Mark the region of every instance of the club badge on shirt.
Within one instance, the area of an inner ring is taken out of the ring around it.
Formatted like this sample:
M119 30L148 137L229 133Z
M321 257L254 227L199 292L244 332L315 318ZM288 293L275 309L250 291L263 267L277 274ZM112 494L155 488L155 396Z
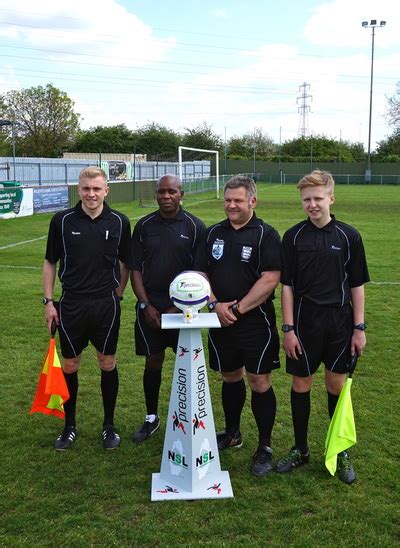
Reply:
M214 259L219 260L223 255L224 245L224 241L222 240L218 240L218 239L213 243L212 250L212 255Z
M252 251L252 247L247 246L243 246L242 249L241 256L242 260L248 262L250 259Z

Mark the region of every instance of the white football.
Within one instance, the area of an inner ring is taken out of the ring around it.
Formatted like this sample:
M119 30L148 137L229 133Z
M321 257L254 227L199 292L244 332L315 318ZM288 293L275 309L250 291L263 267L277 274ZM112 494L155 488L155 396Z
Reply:
M208 280L201 274L195 271L184 271L175 277L175 278L170 285L169 292L171 300L176 307L183 311L189 308L196 310L200 310L204 306L205 306L210 297L210 286Z

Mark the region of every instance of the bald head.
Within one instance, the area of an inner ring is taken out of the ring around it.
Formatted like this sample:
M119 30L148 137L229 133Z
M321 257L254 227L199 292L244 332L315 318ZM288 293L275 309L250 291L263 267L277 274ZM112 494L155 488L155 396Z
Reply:
M157 182L156 187L156 196L161 216L165 218L174 218L179 213L182 198L184 193L182 189L182 183L179 177L171 174L163 175Z
M175 185L181 189L182 189L182 183L181 179L177 176L172 174L166 174L159 178L156 184L156 192L160 187L160 186L165 184L169 185L171 184Z

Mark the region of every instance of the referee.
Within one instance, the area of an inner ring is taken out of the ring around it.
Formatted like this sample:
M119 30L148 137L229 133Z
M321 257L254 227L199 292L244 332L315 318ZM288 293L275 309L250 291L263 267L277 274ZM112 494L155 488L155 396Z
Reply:
M334 202L334 181L330 173L317 170L302 178L297 186L307 220L300 222L285 233L282 244L282 307L284 340L283 344L286 355L286 370L292 377L291 404L295 443L289 454L277 463L276 471L284 473L309 462L310 454L307 440L310 411L310 398L313 376L322 361L325 366L325 383L327 392L329 417L333 416L340 392L345 382L351 356L355 354L361 355L366 344L364 316L364 283L369 282L369 277L363 244L360 234L352 227L337 220L329 211ZM349 485L357 478L347 451L338 455L338 478Z
M209 352L211 368L222 373L222 403L225 416L226 431L216 435L219 450L242 446L240 420L246 397L244 374L245 369L251 392L251 406L258 430L258 446L253 459L252 473L257 476L262 476L272 471L271 435L276 413L276 399L271 383L271 371L279 367L279 343L273 303L274 291L280 279L280 239L277 231L256 217L254 209L256 205L256 185L252 179L242 176L234 176L224 186L224 208L227 219L209 228L196 253L195 269L206 273L209 278L213 294L208 306L209 310L217 312L222 328L209 330Z
M161 330L161 315L167 313L178 313L178 309L172 305L169 296L169 285L180 272L192 269L194 254L200 238L205 229L204 222L181 208L181 202L184 194L181 180L176 175L165 175L158 180L156 188L156 198L159 206L158 210L140 219L134 229L132 239L132 248L133 264L131 274L131 281L134 292L138 300L136 307L135 338L137 355L145 356L145 364L143 378L143 386L147 413L143 424L133 435L133 442L142 442L149 438L159 427L158 402L162 376L162 368L165 357L165 349L169 347L176 351L179 330Z
M127 266L130 262L130 224L127 217L109 207L104 201L109 191L106 174L98 167L89 167L80 172L78 192L81 199L75 207L55 214L50 223L43 273L45 319L50 332L53 320L58 325L62 355L62 367L71 398L64 404L65 416L65 427L55 442L55 449L61 451L68 450L77 435L75 415L78 386L78 370L83 349L91 342L96 349L98 361L101 371L101 388L104 410L104 419L102 433L103 447L108 450L115 449L120 443L120 438L114 427L114 412L118 390L118 375L115 359L120 321L120 302L129 274ZM58 275L62 286L62 296L57 304L53 298L57 263L59 263Z

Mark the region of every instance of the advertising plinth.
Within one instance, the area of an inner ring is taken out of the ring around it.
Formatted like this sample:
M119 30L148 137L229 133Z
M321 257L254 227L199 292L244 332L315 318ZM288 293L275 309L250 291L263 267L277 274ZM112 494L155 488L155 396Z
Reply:
M229 473L221 470L215 431L201 331L202 328L221 327L216 313L199 314L191 323L185 323L183 314L166 314L162 316L162 329L180 329L169 407L160 473L152 473L151 501L229 498L233 497Z

